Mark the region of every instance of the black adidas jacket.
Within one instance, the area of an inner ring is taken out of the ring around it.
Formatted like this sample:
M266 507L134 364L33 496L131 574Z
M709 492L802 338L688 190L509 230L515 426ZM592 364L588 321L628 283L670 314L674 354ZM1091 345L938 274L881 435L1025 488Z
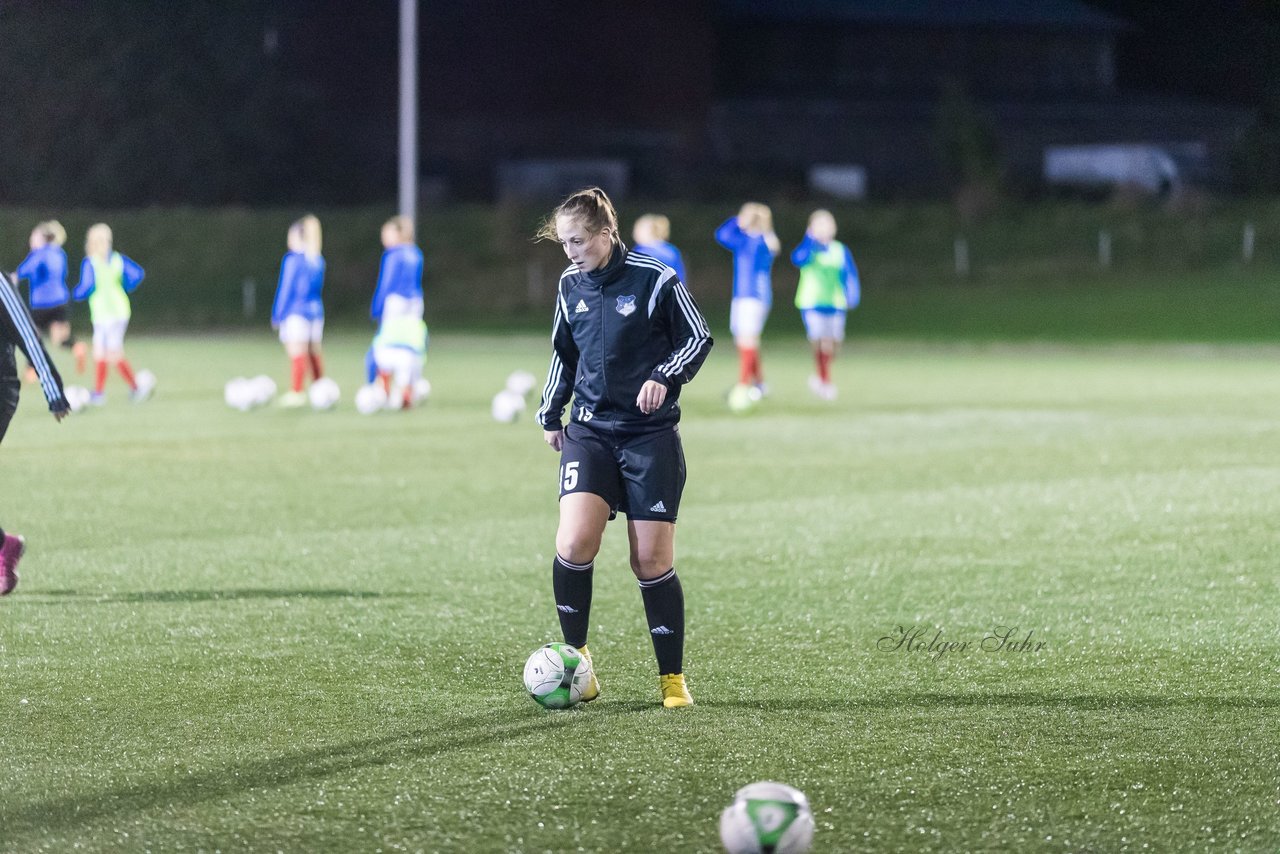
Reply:
M693 378L713 345L709 329L692 296L673 270L654 258L617 244L608 263L598 271L583 273L574 264L564 271L558 285L552 335L553 355L536 420L544 430L562 429L563 410L573 396L570 420L595 430L620 435L637 435L675 426L680 417L679 398L681 386ZM650 378L664 383L669 389L664 405L649 415L642 414L635 402L642 386Z
M0 383L18 383L14 347L20 348L36 371L43 392L52 412L69 411L69 405L65 397L61 377L45 349L29 312L16 291L7 280L7 274L0 272Z

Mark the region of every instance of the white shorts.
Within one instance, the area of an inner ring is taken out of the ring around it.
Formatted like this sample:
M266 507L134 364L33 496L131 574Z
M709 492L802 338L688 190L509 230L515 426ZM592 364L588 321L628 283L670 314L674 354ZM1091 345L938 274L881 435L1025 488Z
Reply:
M95 352L119 352L123 350L123 342L129 322L128 318L93 322L93 336L92 343Z
M402 347L374 347L374 360L380 373L391 375L393 385L398 388L406 388L412 385L421 375L425 359L422 354Z
M421 319L424 315L424 302L422 298L407 298L397 294L391 294L386 297L383 306L382 319L407 316Z
M808 339L812 342L824 339L832 339L836 341L843 341L845 334L846 311L842 310L830 312L807 309L801 311Z
M730 329L733 337L744 336L757 337L761 335L769 312L769 307L763 300L747 297L731 299Z
M324 322L323 318L312 320L301 315L291 314L286 317L279 327L279 340L285 344L318 344L322 342Z

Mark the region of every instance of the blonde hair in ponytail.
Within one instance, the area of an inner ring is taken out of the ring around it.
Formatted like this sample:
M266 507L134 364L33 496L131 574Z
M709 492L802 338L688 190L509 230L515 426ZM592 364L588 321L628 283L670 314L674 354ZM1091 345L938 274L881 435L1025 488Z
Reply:
M612 239L618 241L618 221L617 214L612 202L604 191L598 187L589 187L574 193L568 197L544 220L535 236L536 239L558 241L559 237L556 228L556 219L563 216L578 222L591 234L598 234L606 228L611 229Z

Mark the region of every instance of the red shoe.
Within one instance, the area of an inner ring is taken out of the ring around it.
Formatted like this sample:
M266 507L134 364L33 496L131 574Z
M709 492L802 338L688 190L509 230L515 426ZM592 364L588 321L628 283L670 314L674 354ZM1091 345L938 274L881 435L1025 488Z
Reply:
M25 541L22 536L6 534L0 547L0 596L9 594L16 586L19 579L16 569L25 549Z

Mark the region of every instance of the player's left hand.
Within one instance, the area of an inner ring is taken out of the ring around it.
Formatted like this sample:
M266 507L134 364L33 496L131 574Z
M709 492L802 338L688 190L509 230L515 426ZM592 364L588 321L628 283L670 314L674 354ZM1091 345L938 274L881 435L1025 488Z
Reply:
M667 386L655 380L648 380L643 385L638 395L636 403L641 412L646 415L652 414L664 404L668 391Z

